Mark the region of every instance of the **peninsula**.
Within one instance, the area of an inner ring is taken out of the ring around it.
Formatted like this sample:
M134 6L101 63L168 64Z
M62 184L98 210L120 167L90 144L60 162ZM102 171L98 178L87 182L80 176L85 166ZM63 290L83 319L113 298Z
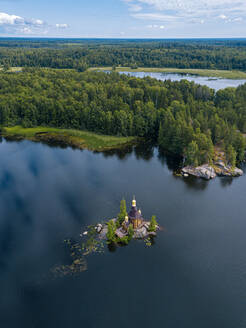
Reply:
M98 152L122 148L128 145L136 144L138 137L126 137L112 136L104 135L87 131L83 131L74 129L65 129L50 127L44 127L24 128L21 126L15 126L13 127L6 127L2 128L1 135L8 140L21 140L25 139L30 140L36 142L41 142L49 144L58 144L64 146L69 146L73 148L80 149L87 149L93 151L98 151Z

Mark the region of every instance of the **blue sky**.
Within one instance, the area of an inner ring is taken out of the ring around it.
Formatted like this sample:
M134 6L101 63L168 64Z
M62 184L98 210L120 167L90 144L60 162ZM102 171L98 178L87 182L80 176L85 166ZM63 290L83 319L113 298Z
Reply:
M0 0L0 36L23 36L28 37L32 36L47 37L92 37L135 38L171 38L194 37L246 37L246 0L68 0Z

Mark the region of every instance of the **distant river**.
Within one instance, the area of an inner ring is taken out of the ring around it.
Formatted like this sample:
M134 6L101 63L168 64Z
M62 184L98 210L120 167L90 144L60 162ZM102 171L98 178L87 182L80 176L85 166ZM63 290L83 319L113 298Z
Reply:
M173 159L163 156L152 145L144 145L118 152L101 154L85 151L57 148L28 141L17 143L3 140L0 145L0 328L65 328L72 327L101 328L165 328L241 328L246 327L246 221L245 198L246 175L238 179L219 178L209 182L190 178L186 179L174 177L171 170L179 164ZM76 239L83 227L118 214L120 201L124 196L129 206L134 194L145 218L149 218L154 213L165 230L159 233L154 246L149 248L141 241L135 242L112 253L106 249L106 253L87 256L87 270L77 276L56 278L49 271L55 266L69 263L69 253L62 241L67 238Z
M129 75L141 78L148 76L164 81L167 80L176 81L180 81L183 79L185 79L189 81L194 82L201 85L205 85L216 90L216 91L229 87L237 87L242 84L246 83L246 80L241 80L235 79L237 80L229 79L208 77L204 77L195 75L186 74L164 73L159 73L153 72L155 73L147 72L119 72L122 74L129 74Z

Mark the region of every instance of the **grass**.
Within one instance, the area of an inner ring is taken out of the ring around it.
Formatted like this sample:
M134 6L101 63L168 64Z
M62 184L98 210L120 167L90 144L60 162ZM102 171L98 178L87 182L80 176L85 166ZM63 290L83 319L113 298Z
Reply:
M21 67L13 67L9 68L10 69L6 72L18 72L23 70L23 68ZM0 67L0 71L4 70L3 69L3 67Z
M238 71L232 70L234 71L224 70L220 70L198 69L190 69L168 68L150 68L140 67L136 69L132 69L129 67L117 67L116 70L118 72L149 72L168 73L189 74L202 76L218 78L235 79L246 79L246 72ZM88 69L93 71L97 70L104 71L106 70L111 71L112 67L95 67Z
M132 137L121 137L102 135L97 134L90 132L71 129L62 129L46 127L24 128L20 126L15 126L13 127L5 127L3 130L3 136L11 137L22 137L26 139L37 141L60 141L74 147L81 149L87 149L97 151L101 151L120 148L125 145L130 144L136 141L136 138Z

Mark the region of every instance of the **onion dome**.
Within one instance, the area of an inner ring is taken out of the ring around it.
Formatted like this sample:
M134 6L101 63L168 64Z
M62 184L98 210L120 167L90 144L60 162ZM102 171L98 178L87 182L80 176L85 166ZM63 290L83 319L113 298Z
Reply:
M143 220L141 212L142 211L137 209L135 197L134 198L132 201L132 207L129 213L128 212L128 216L130 220L133 219L138 219Z

